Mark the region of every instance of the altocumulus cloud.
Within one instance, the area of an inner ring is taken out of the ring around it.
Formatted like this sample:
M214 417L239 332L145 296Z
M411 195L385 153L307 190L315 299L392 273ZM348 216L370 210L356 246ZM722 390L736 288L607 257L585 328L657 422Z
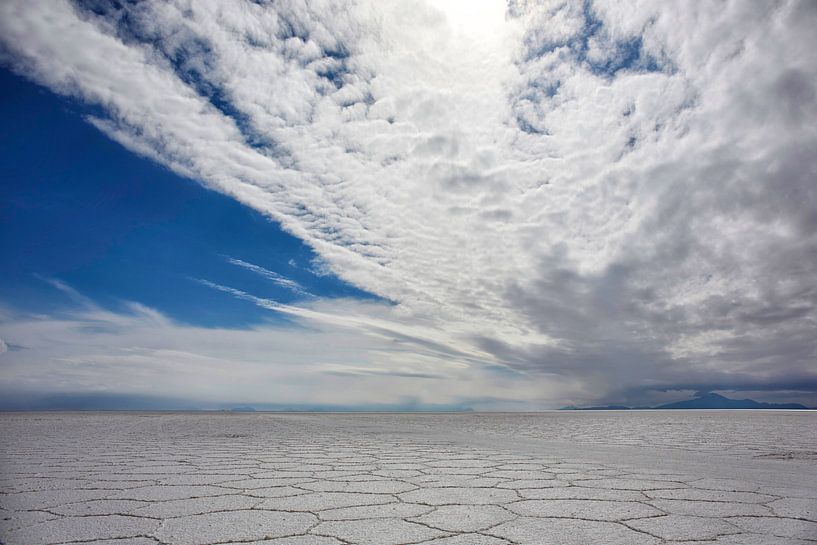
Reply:
M89 385L127 359L129 372L145 377L187 367L231 374L250 398L258 379L284 373L299 397L337 396L331 382L351 377L363 384L388 384L383 391L362 387L350 393L360 399L409 394L427 402L473 399L507 400L537 406L605 399L645 402L672 388L770 390L816 400L817 222L817 7L814 2L509 2L464 9L455 2L275 2L151 1L125 5L103 1L7 0L0 5L0 38L5 62L42 85L96 106L88 121L124 146L261 211L313 247L331 273L394 304L318 301L287 309L236 290L232 294L292 315L301 330L219 331L216 336L230 351L213 348L209 336L141 309L124 316L91 309L69 319L7 316L1 336L19 345L34 344L42 328L97 347L92 361L54 347L44 370L71 382L84 375ZM314 352L315 337L332 351ZM253 351L278 354L260 362ZM196 386L204 396L215 383Z

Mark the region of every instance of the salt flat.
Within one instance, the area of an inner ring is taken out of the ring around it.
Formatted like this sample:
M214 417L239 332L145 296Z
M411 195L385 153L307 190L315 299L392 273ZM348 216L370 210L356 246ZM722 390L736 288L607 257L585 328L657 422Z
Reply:
M556 412L532 414L328 414L225 413L0 413L0 542L6 545L75 543L151 545L245 543L273 545L401 544L454 545L536 544L541 545L649 545L666 543L732 545L817 544L817 415L806 412L770 411L652 411L648 412Z

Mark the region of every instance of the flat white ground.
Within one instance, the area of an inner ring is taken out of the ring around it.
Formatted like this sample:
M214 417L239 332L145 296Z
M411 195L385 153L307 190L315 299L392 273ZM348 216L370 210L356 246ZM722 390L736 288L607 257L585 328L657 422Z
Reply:
M404 544L447 545L650 545L654 544L769 545L817 543L817 413L772 411L654 411L646 412L556 412L533 414L408 414L136 413L0 413L0 543L11 545L70 544L123 545L250 543L271 545Z

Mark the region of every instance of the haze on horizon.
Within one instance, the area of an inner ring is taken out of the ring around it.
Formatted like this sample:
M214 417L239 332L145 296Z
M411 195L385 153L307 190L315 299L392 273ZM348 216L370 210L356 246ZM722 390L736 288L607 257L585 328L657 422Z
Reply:
M6 0L0 4L2 218L0 222L0 396L17 399L57 396L149 398L174 403L437 407L540 409L589 404L654 405L714 390L734 397L817 404L817 2L509 1L456 2L413 0L268 2L61 0Z

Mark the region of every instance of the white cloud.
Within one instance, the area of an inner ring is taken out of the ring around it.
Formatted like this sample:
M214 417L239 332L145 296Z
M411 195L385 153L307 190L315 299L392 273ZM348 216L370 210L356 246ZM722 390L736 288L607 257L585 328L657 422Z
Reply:
M261 276L279 286L287 289L298 295L305 296L310 295L300 284L293 280L285 277L275 272L262 267L236 258L226 257L226 261L234 265L241 267Z
M94 307L63 315L27 315L5 310L0 335L16 341L19 350L2 353L0 388L4 395L102 393L145 395L213 403L323 404L327 405L396 404L407 400L421 404L451 404L502 407L503 400L542 407L542 391L557 394L549 384L534 386L524 376L492 368L489 354L482 361L423 336L416 326L403 328L399 321L389 318L389 306L341 300L311 308L275 307L295 319L296 325L264 324L245 330L202 328L176 323L154 310L134 304L125 312L115 313Z
M817 131L817 49L813 32L817 18L812 2L668 4L646 1L585 6L583 2L514 2L499 23L490 1L471 19L462 10L415 1L272 3L146 2L97 15L62 1L5 1L0 8L0 39L16 69L53 89L101 106L106 114L90 121L120 143L265 213L312 246L329 269L343 279L396 303L392 312L403 321L441 332L464 352L489 352L496 361L547 379L575 382L577 399L621 395L631 388L693 384L807 381L814 389L815 317Z

